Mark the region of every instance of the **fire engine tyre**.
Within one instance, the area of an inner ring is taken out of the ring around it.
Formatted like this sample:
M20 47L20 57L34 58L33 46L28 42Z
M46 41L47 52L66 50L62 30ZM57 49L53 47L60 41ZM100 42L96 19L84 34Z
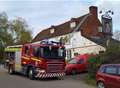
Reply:
M30 68L28 74L28 76L30 80L34 80L35 79L34 72L32 68Z
M97 83L97 88L105 88L105 84L104 83L100 81L100 82Z

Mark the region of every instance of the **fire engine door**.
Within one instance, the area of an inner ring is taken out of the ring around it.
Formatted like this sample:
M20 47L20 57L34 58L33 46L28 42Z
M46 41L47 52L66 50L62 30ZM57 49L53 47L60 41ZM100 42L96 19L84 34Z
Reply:
M21 70L21 51L16 51L15 54L15 71L20 72Z

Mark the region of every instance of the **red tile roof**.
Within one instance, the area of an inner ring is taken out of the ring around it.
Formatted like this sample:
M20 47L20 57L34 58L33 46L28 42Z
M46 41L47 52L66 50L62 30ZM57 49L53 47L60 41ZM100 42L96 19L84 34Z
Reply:
M87 14L85 15L84 15L80 17L76 18L72 18L71 20L64 23L56 26L52 26L44 30L37 34L37 35L33 40L33 42L41 40L50 38L59 36L71 33L72 31L73 33L74 28L70 28L70 24L72 21L76 22L76 25L78 25L83 19L86 15L89 15ZM50 33L51 28L52 29L54 29L54 33ZM79 30L78 29L78 31L79 31Z

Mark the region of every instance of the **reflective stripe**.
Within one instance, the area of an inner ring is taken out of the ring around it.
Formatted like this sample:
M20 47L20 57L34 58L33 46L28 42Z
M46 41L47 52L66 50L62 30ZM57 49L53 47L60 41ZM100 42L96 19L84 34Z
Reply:
M41 60L40 59L32 58L30 59L32 60L41 62Z
M41 60L40 59L32 58L31 59L31 60L38 61L40 62ZM23 56L22 57L23 59L30 60L30 58Z
M29 58L22 56L23 59L29 60L31 58Z
M54 77L61 77L65 75L65 73L38 73L35 77L43 78Z

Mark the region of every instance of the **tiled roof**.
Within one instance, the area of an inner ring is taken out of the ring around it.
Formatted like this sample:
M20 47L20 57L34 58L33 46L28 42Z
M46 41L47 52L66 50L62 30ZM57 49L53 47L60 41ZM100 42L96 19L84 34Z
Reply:
M76 18L72 18L72 19L62 24L56 26L52 26L49 28L45 29L38 34L33 40L33 42L41 40L50 38L63 35L73 32L74 28L70 28L70 24L72 21L76 22L76 26L77 25L83 20L86 15L89 15L87 14L85 15L84 15L80 17ZM51 28L52 29L54 29L54 33L50 33ZM79 29L80 29L80 28L79 27ZM78 31L79 31L79 30L78 29Z
M107 38L100 38L102 37L97 38L93 37L95 38L91 38L85 37L88 39L98 44L99 45L104 46L102 47L106 47L106 44L108 40ZM110 38L109 41L110 44L120 44L120 41L116 40L117 39Z

